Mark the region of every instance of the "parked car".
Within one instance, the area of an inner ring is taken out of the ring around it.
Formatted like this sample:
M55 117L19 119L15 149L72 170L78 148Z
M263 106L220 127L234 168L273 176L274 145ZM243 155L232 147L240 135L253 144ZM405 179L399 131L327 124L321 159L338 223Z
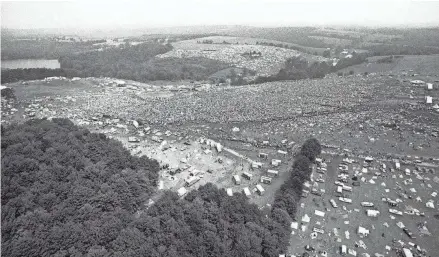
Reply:
M411 238L414 239L416 238L412 232L408 229L407 228L403 228L404 233Z

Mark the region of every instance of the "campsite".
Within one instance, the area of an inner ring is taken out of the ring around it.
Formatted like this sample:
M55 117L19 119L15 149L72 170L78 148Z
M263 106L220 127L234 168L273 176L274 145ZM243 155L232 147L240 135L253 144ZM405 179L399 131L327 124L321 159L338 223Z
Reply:
M424 27L271 26L223 25L182 26L174 27L97 30L89 35L80 29L62 33L52 30L28 30L2 29L2 63L45 60L54 61L59 65L31 67L26 66L2 67L1 95L2 163L2 254L10 256L206 256L325 257L345 256L372 257L434 257L439 250L439 68L439 28ZM184 19L212 16L219 10L214 12L202 12ZM114 21L130 18L113 15ZM256 3L244 7L250 11ZM147 8L139 8L139 13L147 12Z

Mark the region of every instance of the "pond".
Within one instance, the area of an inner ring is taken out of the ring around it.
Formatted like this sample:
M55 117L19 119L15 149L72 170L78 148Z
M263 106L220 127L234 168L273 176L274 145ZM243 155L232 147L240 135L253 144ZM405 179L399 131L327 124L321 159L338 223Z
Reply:
M49 60L41 59L21 59L17 60L1 60L1 68L12 69L18 69L23 68L21 69L30 68L41 68L56 69L60 68L60 64L58 60L56 59Z

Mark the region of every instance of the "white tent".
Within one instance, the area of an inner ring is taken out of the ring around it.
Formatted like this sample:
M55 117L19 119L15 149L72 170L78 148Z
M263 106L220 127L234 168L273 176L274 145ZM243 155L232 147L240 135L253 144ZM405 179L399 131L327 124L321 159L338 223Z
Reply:
M432 104L432 97L430 96L426 96L426 103L428 104Z
M322 217L326 216L325 215L325 212L319 211L320 210L315 210L315 215Z
M427 88L428 90L432 90L433 88L433 84L431 83L427 83Z
M310 217L306 214L302 217L301 221L305 223L309 223L310 221Z

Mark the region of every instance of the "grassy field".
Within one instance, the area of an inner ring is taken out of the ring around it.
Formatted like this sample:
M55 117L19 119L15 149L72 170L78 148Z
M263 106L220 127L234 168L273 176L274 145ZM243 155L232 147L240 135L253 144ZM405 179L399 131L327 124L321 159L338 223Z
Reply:
M401 58L396 58L393 63L377 63L377 60L383 58L382 56L376 57L372 57L368 58L368 62L362 64L351 66L341 71L346 72L353 70L356 74L365 72L372 73L374 72L379 73L387 73L391 72L395 73L407 71L411 70L415 73L427 75L437 75L439 68L439 55L428 55L418 56L404 56Z

